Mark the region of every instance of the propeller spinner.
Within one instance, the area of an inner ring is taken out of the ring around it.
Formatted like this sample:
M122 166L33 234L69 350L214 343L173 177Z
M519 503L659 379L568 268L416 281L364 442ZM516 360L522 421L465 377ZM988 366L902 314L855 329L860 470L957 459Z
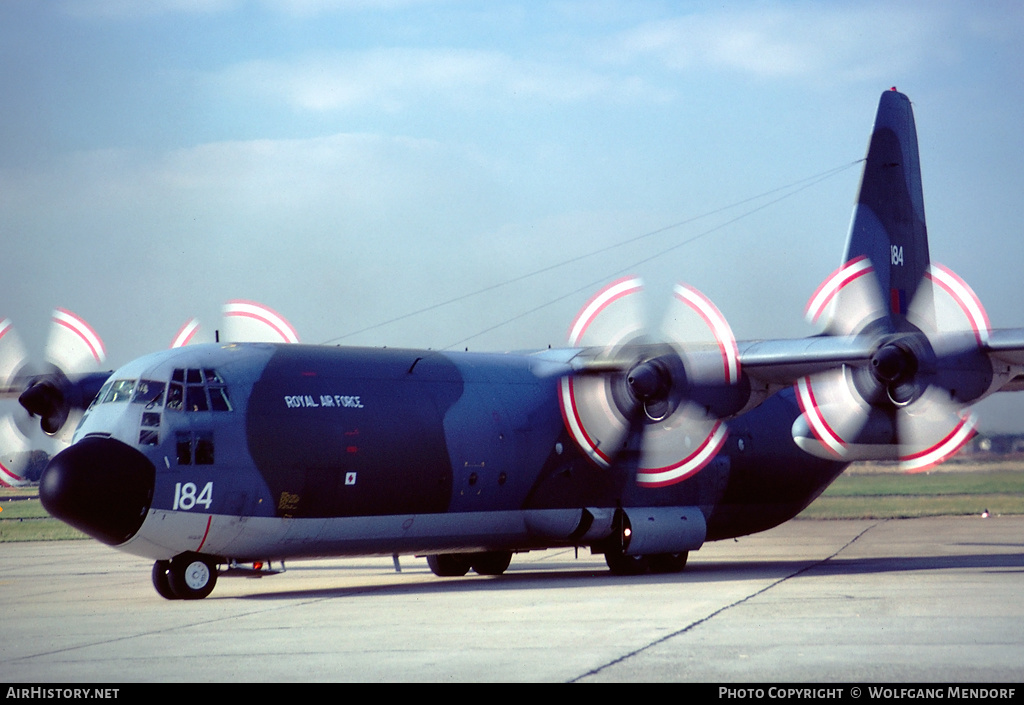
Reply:
M640 301L643 287L639 278L628 277L609 284L586 304L570 328L569 343L582 349L578 358L578 373L562 378L560 400L564 420L573 438L590 458L603 467L635 466L636 482L643 487L659 487L678 483L705 467L722 447L728 434L722 419L738 409L733 391L740 378L739 356L732 332L719 310L699 291L681 284L675 287L671 305L660 330L662 343L645 336Z

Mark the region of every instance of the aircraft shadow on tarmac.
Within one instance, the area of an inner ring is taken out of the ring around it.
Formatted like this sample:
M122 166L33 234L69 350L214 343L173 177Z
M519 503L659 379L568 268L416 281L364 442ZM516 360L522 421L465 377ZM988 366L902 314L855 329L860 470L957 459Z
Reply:
M391 595L516 590L579 588L602 588L612 584L627 586L761 580L772 582L797 578L810 578L840 575L863 575L919 571L973 570L977 571L1024 572L1024 553L982 554L849 558L828 558L817 561L795 560L694 562L683 573L616 576L601 568L577 567L572 562L556 562L543 567L535 565L511 570L500 576L475 576L453 579L439 579L425 570L413 569L405 571L410 582L374 584L369 580L362 585L261 592L233 597L224 595L221 599L263 600L340 598L371 593ZM304 568L294 570L343 573L352 568Z

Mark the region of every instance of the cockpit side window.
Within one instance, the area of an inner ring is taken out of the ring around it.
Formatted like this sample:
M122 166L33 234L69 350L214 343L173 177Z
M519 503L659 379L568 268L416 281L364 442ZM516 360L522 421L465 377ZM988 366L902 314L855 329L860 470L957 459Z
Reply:
M113 384L113 380L107 380L104 384L93 400L88 408L90 410L104 399Z
M209 390L210 396L211 408L215 411L231 411L232 409L227 394L226 388L222 387L211 387Z

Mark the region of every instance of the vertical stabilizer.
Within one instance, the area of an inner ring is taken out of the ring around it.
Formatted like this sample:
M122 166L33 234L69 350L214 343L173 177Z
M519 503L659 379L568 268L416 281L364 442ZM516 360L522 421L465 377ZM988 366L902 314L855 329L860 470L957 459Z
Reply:
M893 89L882 94L869 147L848 242L845 263L866 256L873 264L879 287L893 326L898 329L903 327L911 300L922 283L927 286L925 276L929 266L929 256L916 128L910 99Z

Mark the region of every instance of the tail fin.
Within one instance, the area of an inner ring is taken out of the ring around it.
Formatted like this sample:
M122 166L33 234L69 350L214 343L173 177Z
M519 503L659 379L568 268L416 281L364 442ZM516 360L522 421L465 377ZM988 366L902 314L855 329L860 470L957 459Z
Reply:
M894 88L881 95L848 241L844 263L866 256L873 265L892 328L897 331L904 328L910 302L922 284L927 285L926 274L930 265L917 136L913 112L909 98Z

